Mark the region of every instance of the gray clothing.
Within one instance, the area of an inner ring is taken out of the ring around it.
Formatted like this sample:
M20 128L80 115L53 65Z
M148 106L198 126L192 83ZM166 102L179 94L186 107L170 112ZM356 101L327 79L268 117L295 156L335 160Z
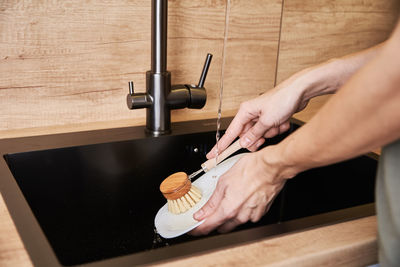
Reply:
M383 148L380 159L377 176L376 196L376 200L378 220L378 234L379 260L380 266L400 266L400 140L399 140Z

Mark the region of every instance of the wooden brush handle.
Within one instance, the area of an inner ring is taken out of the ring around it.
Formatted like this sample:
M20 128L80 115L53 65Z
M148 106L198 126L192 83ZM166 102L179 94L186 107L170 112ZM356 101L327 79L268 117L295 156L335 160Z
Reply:
M210 170L216 166L216 164L218 164L229 156L237 151L242 148L240 144L240 139L231 145L220 154L218 156L218 161L217 163L215 158L208 160L201 165L201 166L205 173L206 172Z

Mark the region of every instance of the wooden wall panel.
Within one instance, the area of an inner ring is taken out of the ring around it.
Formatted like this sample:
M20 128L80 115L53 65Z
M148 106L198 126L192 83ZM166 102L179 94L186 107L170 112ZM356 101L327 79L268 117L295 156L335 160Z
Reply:
M0 26L1 57L0 66L0 95L2 102L0 109L0 129L10 129L125 119L133 118L137 122L144 122L145 110L129 111L126 106L127 82L133 80L138 91L145 91L145 73L150 67L150 1L71 1L61 1L37 1L27 4L23 1L2 2L1 7ZM201 5L188 0L181 1L169 1L170 21L169 30L170 40L168 49L169 59L169 68L173 73L173 82L197 82L206 52L221 54L225 11L225 1L203 1ZM218 56L214 59L207 85L212 88L219 84L219 76L220 60Z
M332 58L339 57L370 47L387 39L397 20L400 6L400 1L396 0L285 0L284 2L277 73L277 83L281 82L298 71L325 61ZM312 99L306 109L294 116L301 120L308 121L323 104L329 100L330 94Z
M274 84L279 37L280 22L282 7L282 0L270 0L266 1L254 0L232 0L229 27L229 33L224 84L224 96L223 108L238 108L241 102L255 97L273 87Z
M394 26L398 16L400 4L399 0L285 0L283 9L282 28L278 66L277 81L280 82L287 78L291 75L300 70L335 57L339 57L356 51L370 47L387 39Z
M47 126L64 126L69 130L86 128L107 127L107 122L124 121L124 125L144 124L145 110L130 111L124 106L128 80L134 80L137 91L144 91L145 73L150 68L150 1L107 0L99 1L31 1L16 0L0 2L0 130L10 130ZM277 81L281 81L295 72L308 66L370 46L386 39L395 22L400 3L396 0L306 0L284 0L284 6ZM231 0L231 7L225 76L223 115L232 115L242 101L256 96L272 87L274 83L282 4L282 0ZM173 83L197 83L206 52L214 53L214 58L206 84L208 91L208 102L203 110L173 110L173 120L215 117L218 102L224 31L226 0L193 1L189 0L169 0L169 23L168 68L172 73Z
M270 0L266 1L254 0L230 0L228 37L224 77L224 84L222 112L223 116L232 116L238 108L241 102L252 98L273 87L276 67L276 61L279 37L280 21L282 6L282 0ZM191 118L208 117L215 118L217 115L217 108L219 100L219 88L220 84L213 85L210 89L208 84L206 85L208 89L208 101L205 109L197 110L174 111L175 118L183 119L189 114ZM217 54L219 62L217 70L218 74L221 74L222 54L223 45L221 48L221 54ZM222 36L224 32L224 28L220 28Z
M144 124L145 110L128 110L125 103L128 80L134 80L137 91L145 91L145 73L150 67L150 1L107 0L99 1L31 1L16 0L0 2L0 130L19 129L45 126L87 124L120 120L140 124ZM207 51L215 54L206 84L208 91L208 102L203 110L179 110L173 112L173 120L185 120L193 118L216 117L218 91L220 82L226 0L195 1L189 0L169 0L169 19L168 68L172 73L173 83L197 83ZM257 1L232 0L231 29L232 36L229 41L224 109L236 109L240 102L259 93L261 87L269 87L272 83L278 39L281 0ZM258 75L258 70L267 73L265 77ZM238 60L247 64L238 67ZM252 46L248 56L248 45Z

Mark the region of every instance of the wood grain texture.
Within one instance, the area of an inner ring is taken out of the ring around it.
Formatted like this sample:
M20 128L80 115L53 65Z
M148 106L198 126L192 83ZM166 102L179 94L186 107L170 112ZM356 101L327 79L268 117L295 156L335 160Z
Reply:
M77 123L62 125L41 126L37 127L18 129L13 129L0 131L0 139L44 135L49 134L53 134L66 133L88 131L93 130L110 129L117 128L130 127L134 125L142 125L145 119L141 117L136 117L138 118L105 121L82 123ZM215 117L215 111L207 111L209 112L198 113L190 115L190 120L200 120ZM224 117L231 117L235 115L237 110L228 110L224 109L223 111ZM182 116L181 117L175 116L173 121L178 122L184 121L188 120L188 117Z
M282 7L282 0L270 0L266 1L252 0L231 0L231 10L229 24L229 39L228 37L226 64L224 83L224 98L223 107L232 108L238 108L241 102L255 97L273 87L274 85L279 36L280 22Z
M0 6L0 88L0 130L9 130L58 125L70 125L132 119L131 125L144 124L145 110L128 110L125 103L129 80L134 80L137 91L145 91L145 73L150 67L150 1L107 0L101 1L21 1L1 1ZM195 1L187 0L169 0L168 53L168 70L172 72L172 83L197 83L207 52L215 54L206 83L209 98L203 110L173 110L172 120L188 120L203 112L209 117L216 117L218 91L220 83L226 0ZM241 101L258 94L262 88L271 87L277 51L281 0L266 1L260 5L256 1L232 0L231 18L232 22L230 29L232 36L229 43L229 58L226 65L227 83L225 94L224 109L236 109ZM245 56L248 51L245 46L252 46L251 54ZM258 70L267 73L266 77L258 75ZM237 67L238 60L247 65Z
M5 267L12 267L16 266L20 267L27 266L32 266L32 263L24 246L19 236L15 226L10 216L5 204L2 196L0 196L0 266Z
M319 228L244 245L208 253L188 258L157 265L158 266L270 266L366 266L377 262L377 245L376 238L377 232L376 217L372 216L357 220Z
M2 107L0 120L2 129L28 128L28 127L115 120L144 118L145 110L129 111L125 103L128 81L133 80L139 92L145 89L145 73L150 67L150 1L74 1L66 3L62 1L35 1L27 6L21 1L2 2L1 31L1 58L0 71L2 75L0 83L0 97L7 100ZM170 10L169 37L169 70L173 72L173 81L192 83L198 80L206 52L210 52L217 55L221 53L225 6L224 1L209 1L201 5L187 1L169 1ZM207 85L212 88L218 84L220 60L216 57L210 70ZM188 25L197 25L198 30L188 29Z
M370 47L387 39L393 29L398 17L400 6L399 0L387 0L383 1L369 0L285 0L283 11L279 58L278 65L277 82L280 82L296 72L311 66L325 61L332 58L339 57Z

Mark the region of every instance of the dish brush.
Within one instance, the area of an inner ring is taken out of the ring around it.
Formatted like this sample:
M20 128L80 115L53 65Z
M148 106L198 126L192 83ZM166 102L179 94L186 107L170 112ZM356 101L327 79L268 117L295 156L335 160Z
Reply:
M193 185L185 172L178 172L169 176L162 182L160 186L160 190L164 196L167 200L168 206L168 211L174 214L184 213L201 200L202 194L201 190Z
M162 182L160 186L160 190L164 196L167 200L168 206L168 211L174 214L184 213L201 200L202 194L200 189L192 185L191 179L196 176L202 172L207 172L213 168L218 164L229 156L237 151L241 148L240 144L240 140L237 140L219 155L217 159L210 159L205 162L201 165L201 169L195 172L188 176L185 172L178 172L173 174L169 176Z

